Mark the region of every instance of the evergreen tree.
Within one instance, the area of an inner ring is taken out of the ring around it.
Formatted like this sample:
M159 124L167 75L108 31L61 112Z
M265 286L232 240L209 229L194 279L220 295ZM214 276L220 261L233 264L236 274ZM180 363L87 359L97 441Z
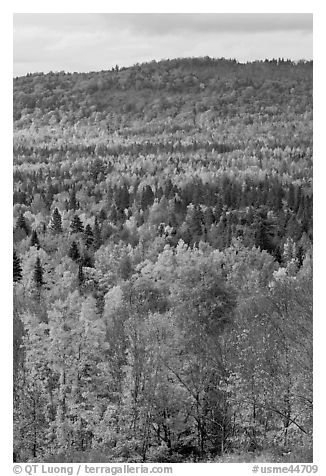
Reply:
M39 288L43 285L45 284L43 278L44 271L43 270L40 259L41 258L37 257L34 269L33 275L33 279L37 287Z
M313 229L313 220L312 197L310 197L306 196L304 200L304 204L302 216L301 220L302 226L302 231L306 233L310 238L312 241L313 232L312 227Z
M226 248L230 246L232 241L232 227L230 215L228 215L227 218L226 228L225 235L225 246Z
M85 278L84 275L83 270L83 266L80 262L78 269L78 283L80 287L83 283Z
M68 255L72 260L77 262L79 260L80 256L80 255L77 243L74 241L73 241L70 246L68 253Z
M123 187L118 188L115 194L115 199L116 207L119 209L123 210L129 207L130 201L130 197L127 185L125 184L124 183Z
M294 214L291 214L286 226L286 232L289 237L293 239L294 242L298 242L300 239L302 235L302 228L299 223Z
M95 220L93 228L93 236L94 240L93 245L95 250L96 250L100 247L102 243L101 236L101 232L98 221L97 217L95 217Z
M162 187L158 187L156 190L155 196L158 200L159 201L160 201L164 194Z
M20 260L16 253L15 249L14 251L13 254L13 281L15 282L19 282L22 278L22 270Z
M288 197L287 201L288 203L288 207L293 210L295 207L295 189L292 183L290 183L288 193Z
M306 208L306 195L305 195L302 193L300 197L300 202L298 206L298 208L296 212L296 215L299 220L303 220L302 219L304 215L304 211Z
M99 213L99 218L101 222L102 222L107 219L107 214L105 210L105 209L102 208Z
M17 220L16 225L16 229L22 229L27 234L25 235L29 235L30 231L23 213L21 212Z
M273 241L274 235L274 227L272 222L263 214L257 216L253 224L253 228L255 231L255 246L260 248L261 250L265 250L272 254L273 254L275 248L274 239Z
M35 229L33 229L30 241L30 246L36 246L38 250L40 247L39 241L37 233Z
M121 258L119 265L119 275L120 275L122 279L126 280L129 279L132 273L132 265L130 257L127 255Z
M82 266L87 267L93 267L93 259L92 257L87 250L84 250L84 252L81 258Z
M144 210L153 204L155 198L151 187L148 185L142 190L141 201L141 208Z
M61 233L62 231L62 218L58 208L55 208L52 215L49 227L55 234Z
M295 200L295 204L294 211L295 213L299 213L298 212L301 202L302 192L302 188L300 185L297 189Z
M44 199L46 204L48 208L49 210L51 206L53 201L54 192L53 187L51 183L51 181L48 187L44 196Z
M198 241L198 239L202 234L202 230L203 214L199 206L195 206L195 207L190 206L188 209L186 218L186 222L188 226L189 230L190 233L194 240L192 241Z
M112 205L110 215L110 221L114 224L116 224L118 219L118 215L116 206L114 205Z
M223 212L223 203L222 199L220 195L217 195L216 199L216 203L215 206L213 210L214 216L214 222L218 223L220 219Z
M69 198L68 206L70 210L71 209L75 211L76 209L77 211L78 206L76 198L76 193L75 188L74 186L71 190Z
M202 203L203 203L203 199L205 194L205 190L203 184L201 180L195 180L193 184L192 185L192 198L191 200L194 205L198 205Z
M91 227L88 223L85 228L84 235L84 239L86 247L89 248L91 247L94 241L93 232Z
M229 222L227 216L225 212L223 212L221 216L218 225L217 223L215 238L214 247L221 250L228 246L229 231L228 229L229 227Z
M215 218L211 207L207 207L205 211L204 212L203 217L206 230L208 230L214 222L215 220Z
M70 229L72 234L75 233L82 233L84 230L83 224L81 220L77 214L75 214L70 224Z
M94 161L91 164L90 169L90 173L95 183L98 179L98 175L103 175L105 172L105 167L102 161L99 157L96 157Z
M174 196L174 187L172 182L170 178L165 182L164 187L164 194L167 199L173 198Z

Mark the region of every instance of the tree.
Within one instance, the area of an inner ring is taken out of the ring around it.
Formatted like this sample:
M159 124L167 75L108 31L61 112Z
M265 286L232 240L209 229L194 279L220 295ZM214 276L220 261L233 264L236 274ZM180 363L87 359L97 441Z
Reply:
M161 402L165 402L165 408L153 423L156 429L161 426L162 434L165 426L170 429L169 445L178 451L203 457L206 452L215 452L222 448L225 440L224 428L228 419L224 393L219 388L225 377L223 335L232 322L236 303L234 290L225 284L221 264L221 255L213 253L209 246L203 244L193 250L180 241L175 252L167 248L161 253L155 264L149 264L141 270L148 279L150 275L163 295L168 291L169 299L169 311L164 315L159 309L161 320L172 327L171 332L164 331L161 337L154 326L151 343L158 337L159 347L155 352L159 355L159 361L167 374L164 378L158 377L158 381L173 382L168 393L178 395L183 404L171 401L169 396L164 393L165 382L160 388ZM182 419L183 411L188 417L187 422L183 428L178 425L178 418L174 425L172 415ZM138 356L140 352L139 347L141 340L137 332L137 344ZM136 309L133 323L140 314L140 309ZM157 326L158 316L154 316L153 325ZM175 440L173 436L179 430L181 435ZM149 352L145 349L145 355L149 357ZM155 308L151 307L149 311L153 312Z
M85 248L81 256L81 262L84 267L92 267L94 266L93 253L91 253L86 249Z
M43 278L44 271L43 270L40 259L41 258L37 257L34 269L33 275L33 279L35 284L37 288L39 288L45 284Z
M62 218L58 208L55 208L52 215L49 227L53 233L58 234L62 232Z
M70 194L69 199L68 205L70 209L75 210L73 211L77 210L78 206L76 198L76 191L74 186L71 190Z
M268 457L276 461L306 457L301 450L312 445L312 291L310 274L312 255L312 63L296 64L278 60L241 65L235 61L192 58L148 63L115 71L81 74L34 74L14 79L14 278L14 443L18 461L81 461L167 462L214 461L224 453L227 460ZM51 231L53 219L57 206L63 221ZM299 454L281 457L285 449L299 449ZM248 455L247 449L267 450L262 455Z
M99 218L102 223L103 223L103 221L107 219L107 211L106 213L105 209L102 208L99 213Z
M90 248L92 245L94 241L94 238L92 229L90 225L88 223L85 228L84 235L84 239L86 248Z
M84 229L83 224L81 220L77 214L75 214L70 224L70 226L71 234L76 233L83 233Z
M130 201L130 197L127 185L125 184L121 187L117 188L115 195L115 203L118 210L123 210L129 207Z
M116 224L118 220L118 214L117 207L114 205L112 205L110 213L110 221L114 224Z
M37 233L35 229L33 229L30 241L30 246L36 246L38 250L40 247L39 241Z
M144 211L146 209L153 204L155 198L151 187L149 185L145 185L147 186L142 190L141 197L141 207Z
M203 214L199 206L189 206L187 211L186 222L188 226L192 239L192 242L199 241L199 237L201 237L202 233Z
M120 275L122 279L126 280L129 279L132 273L132 263L130 257L127 255L126 255L122 257L119 263L119 275Z
M42 194L35 194L33 198L33 200L31 204L31 210L35 215L38 213L46 214L48 210Z
M68 252L68 256L74 261L78 262L79 258L80 260L80 255L77 243L74 241L72 241Z
M110 373L104 358L106 350L105 341L105 325L97 315L95 299L91 297L84 299L77 290L64 299L58 299L49 310L49 322L45 324L38 321L32 313L27 313L23 316L24 326L24 341L23 345L25 356L24 376L20 378L17 384L15 404L15 447L22 458L40 458L50 454L56 455L69 454L73 451L86 451L90 449L95 431L103 413L103 409L108 407L110 395Z
M83 270L83 265L80 263L78 267L78 283L80 287L84 282L85 278Z
M22 229L27 234L25 235L29 235L30 231L29 227L27 224L24 214L21 212L19 215L19 216L16 223L16 229Z
M13 281L15 282L19 282L22 278L22 270L20 260L16 253L15 249L14 251L13 254Z
M99 249L102 243L101 234L101 230L98 221L97 217L95 217L95 219L93 229L93 234L94 240L93 245L95 250Z
M214 223L215 219L213 212L211 207L207 207L204 212L204 221L206 233L210 228L213 223Z
M293 184L291 183L290 183L288 191L287 201L288 203L288 207L293 210L294 210L295 206L295 188Z
M271 219L263 212L257 215L255 220L252 226L255 231L255 245L263 250L267 250L271 255L275 249L275 242L274 238L275 230L275 224L272 219Z

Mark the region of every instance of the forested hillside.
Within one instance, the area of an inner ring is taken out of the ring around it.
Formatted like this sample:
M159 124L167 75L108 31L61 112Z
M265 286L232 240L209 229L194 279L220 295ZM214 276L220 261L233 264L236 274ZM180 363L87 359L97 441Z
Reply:
M312 63L277 60L242 64L226 59L194 58L161 61L93 73L66 73L32 74L14 79L14 458L18 461L100 461L159 462L228 461L234 455L265 455L266 460L311 462L312 456Z

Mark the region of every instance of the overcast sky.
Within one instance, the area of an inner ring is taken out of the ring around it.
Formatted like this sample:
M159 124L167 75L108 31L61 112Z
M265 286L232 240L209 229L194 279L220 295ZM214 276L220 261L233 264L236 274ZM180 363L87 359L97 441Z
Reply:
M196 56L204 56L234 58L240 61L248 61L267 58L312 59L312 14L217 14L198 13L194 14L108 14L83 13L69 14L44 14L29 13L14 15L14 76L24 75L29 72L68 71L92 71L109 69L117 64L121 67L155 59Z

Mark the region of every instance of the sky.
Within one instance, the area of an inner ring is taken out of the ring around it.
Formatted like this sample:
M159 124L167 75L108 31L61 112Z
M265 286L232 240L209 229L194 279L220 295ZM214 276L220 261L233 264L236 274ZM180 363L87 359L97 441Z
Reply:
M16 13L14 17L14 50L13 75L20 76L31 72L70 71L85 72L111 69L114 65L127 66L142 62L169 58L203 56L233 58L243 62L267 58L312 59L312 14L298 13L256 13L235 14L215 13L146 13L70 13Z

